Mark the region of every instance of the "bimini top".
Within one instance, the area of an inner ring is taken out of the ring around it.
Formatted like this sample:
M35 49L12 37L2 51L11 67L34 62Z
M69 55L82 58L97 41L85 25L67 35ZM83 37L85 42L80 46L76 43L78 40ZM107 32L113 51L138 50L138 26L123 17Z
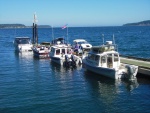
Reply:
M86 40L82 39L77 39L73 40L73 42L88 42Z
M112 51L116 51L116 47L117 45L116 44L112 44L112 42L111 41L107 41L105 45L97 46L93 46L92 48L92 52L100 53L105 52Z
M30 43L30 38L28 37L16 37L15 40L16 43L19 44L30 44L31 42Z

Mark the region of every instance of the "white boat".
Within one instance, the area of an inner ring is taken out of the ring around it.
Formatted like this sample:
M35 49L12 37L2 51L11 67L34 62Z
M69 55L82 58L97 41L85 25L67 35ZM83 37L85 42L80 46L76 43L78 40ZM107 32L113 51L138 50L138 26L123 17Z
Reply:
M49 58L50 48L50 43L48 42L44 42L39 45L37 45L33 46L32 50L33 50L34 57L41 58Z
M82 63L82 62L81 58L77 56L72 54L72 51L71 46L65 45L67 44L63 44L57 43L59 44L56 44L52 46L51 47L50 57L52 62L54 62L60 65L63 65L67 67L71 66L75 66Z
M14 43L15 49L16 51L23 52L32 51L32 46L33 46L29 37L17 37L14 39Z
M75 48L77 47L75 46L80 46L81 47L83 51L90 51L92 47L92 45L85 40L83 39L76 39L72 41L74 42L73 43L72 47Z
M138 66L126 64L120 63L120 59L119 54L116 50L116 45L111 43L113 42L111 41L107 41L105 45L92 47L92 49L88 54L83 61L84 66L86 69L99 74L102 75L115 79L126 78L130 80L134 79L136 77L138 70Z

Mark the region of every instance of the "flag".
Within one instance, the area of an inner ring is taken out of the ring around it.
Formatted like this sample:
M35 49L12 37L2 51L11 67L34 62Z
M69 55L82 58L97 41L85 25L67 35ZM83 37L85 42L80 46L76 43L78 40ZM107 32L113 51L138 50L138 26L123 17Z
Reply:
M67 28L67 26L68 24L65 25L61 28L63 29Z

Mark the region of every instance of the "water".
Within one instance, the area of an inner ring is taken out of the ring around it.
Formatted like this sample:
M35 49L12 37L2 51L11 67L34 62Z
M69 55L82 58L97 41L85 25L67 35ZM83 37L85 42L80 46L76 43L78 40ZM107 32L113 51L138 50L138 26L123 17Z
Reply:
M128 112L131 113L135 112L140 113L150 113L149 105L150 107L150 79L143 77L137 77L136 81L131 82L123 80L116 81L105 77L101 77L94 73L87 71L80 66L74 69L66 69L58 65L51 63L49 59L34 59L32 53L28 54L20 54L14 52L13 41L15 36L32 36L32 29L0 29L0 96L0 113L25 113L29 112L38 113L57 113L55 112L64 113L95 113L99 112L108 113L124 113ZM121 54L133 56L143 58L150 58L150 44L149 46L150 38L150 27L98 27L94 28L91 27L87 28L69 28L68 39L69 43L74 39L79 38L83 38L89 41L93 45L97 45L102 44L102 39L101 35L104 34L105 40L112 40L112 35L115 34L115 41L118 46L118 50ZM38 29L39 38L39 42L52 40L51 34L51 29ZM61 31L61 28L54 28L54 37L60 37L62 36L66 38L66 29Z

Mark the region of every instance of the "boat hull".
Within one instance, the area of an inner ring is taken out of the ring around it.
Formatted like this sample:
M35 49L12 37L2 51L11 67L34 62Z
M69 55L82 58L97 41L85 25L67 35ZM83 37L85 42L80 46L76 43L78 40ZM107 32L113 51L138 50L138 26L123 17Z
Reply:
M63 65L64 61L64 60L58 57L50 57L52 62L54 62L60 65Z
M22 52L27 52L32 51L32 45L26 45L28 44L22 45L24 44L20 45L15 45L15 51Z
M87 60L85 58L83 61L83 67L88 70L98 74L101 76L105 76L113 79L117 79L120 77L116 75L118 74L117 73L115 69L111 68L105 68L91 65L85 61Z
M39 53L34 51L33 54L34 52L34 57L41 58L49 58L49 53Z
M49 50L37 50L37 48L33 48L33 51L34 57L41 58L49 58Z

